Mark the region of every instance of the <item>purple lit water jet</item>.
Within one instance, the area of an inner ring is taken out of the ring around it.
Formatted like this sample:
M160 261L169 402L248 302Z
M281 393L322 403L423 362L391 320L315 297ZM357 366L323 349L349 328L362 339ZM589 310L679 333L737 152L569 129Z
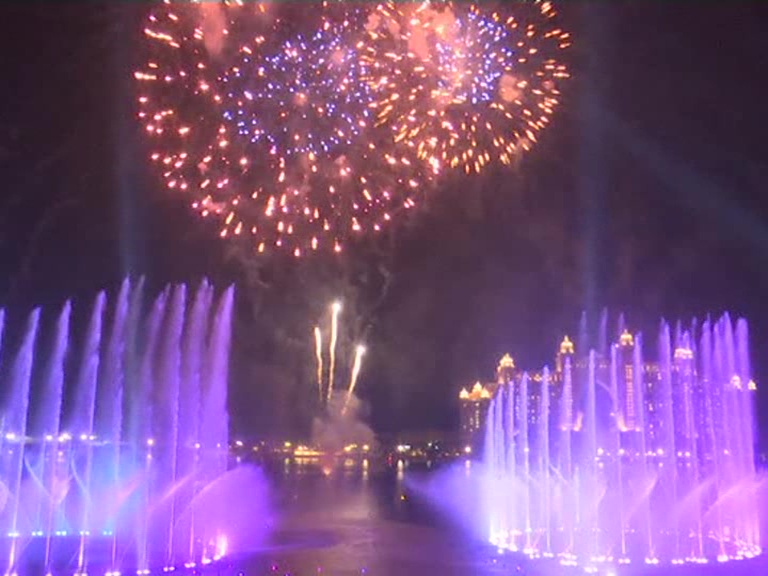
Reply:
M215 301L213 288L204 281L190 303L185 285L169 287L156 298L145 315L143 281L134 286L125 280L112 308L103 292L96 297L82 341L70 329L72 309L68 301L57 318L50 343L40 337L45 325L38 309L31 313L16 351L3 350L3 362L8 362L5 402L0 433L0 486L5 497L0 500L0 550L6 551L5 573L84 574L94 568L116 574L129 568L136 573L212 561L226 548L225 514L200 509L200 522L196 518L196 506L221 505L221 491L205 490L227 476L228 440L227 389L233 289L225 290ZM5 347L9 348L4 332L4 313L0 310L0 336ZM204 505L198 496L205 492Z
M487 526L493 545L535 557L559 558L561 564L595 568L602 564L685 564L749 558L761 554L754 454L755 421L753 408L755 384L750 370L747 322L739 319L734 326L727 314L717 322L694 323L689 330L677 329L673 338L669 325L662 321L658 341L658 362L649 362L644 353L642 335L627 332L621 317L619 339L602 354L595 350L577 357L572 350L561 350L557 371L518 375L500 386L488 410L484 456ZM608 321L601 318L601 332Z

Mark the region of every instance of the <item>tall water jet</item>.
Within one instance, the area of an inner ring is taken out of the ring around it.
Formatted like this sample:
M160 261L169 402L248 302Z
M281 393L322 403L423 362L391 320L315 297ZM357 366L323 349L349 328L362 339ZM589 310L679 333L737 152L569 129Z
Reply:
M143 281L133 284L126 279L111 307L104 292L97 296L86 318L78 318L68 302L60 310L50 339L38 338L41 311L32 311L16 349L7 348L3 314L0 310L0 333L8 392L2 415L0 482L9 496L0 508L1 547L7 554L7 573L22 572L85 574L91 568L114 574L129 569L141 574L207 561L222 554L222 526L206 518L206 535L192 519L196 496L227 473L228 438L227 387L233 291L232 287L215 300L213 287L204 281L194 298L188 299L185 285L164 290L145 314L143 307ZM82 336L70 328L85 324ZM202 506L212 506L210 494Z
M213 293L207 282L203 281L196 294L188 322L185 324L182 347L181 388L179 399L179 433L177 447L177 468L179 477L193 479L181 486L177 494L178 506L187 510L195 495L195 481L199 463L200 423L201 418L200 407L201 402L202 360L204 354L206 331L206 324ZM180 532L188 534L186 554L192 555L195 548L194 516L190 507L190 514L181 518Z
M174 288L166 321L166 329L160 350L159 379L164 385L160 387L153 403L160 409L155 420L158 424L158 432L153 432L153 437L161 430L165 430L167 440L164 446L157 447L163 467L159 470L159 482L174 493L167 499L167 509L163 511L167 517L165 533L158 535L161 542L165 540L166 554L166 565L173 565L174 535L176 508L176 498L175 493L178 480L179 410L181 358L181 342L186 302L186 287L182 285Z
M751 373L747 323L724 316L717 322L694 322L687 328L679 323L673 331L665 321L659 324L657 362L649 360L641 335L628 333L622 316L618 340L610 344L598 339L604 352L574 349L569 340L564 340L554 371L515 375L500 385L490 405L487 419L484 462L488 480L486 510L491 542L504 549L521 550L533 557L556 555L563 564L577 564L591 569L600 564L675 564L742 559L760 555L759 521L756 510L754 383ZM608 319L600 318L601 333Z
M78 379L79 386L74 414L73 428L75 433L84 445L83 463L74 471L80 489L82 501L79 525L80 543L78 553L78 574L86 574L86 547L90 534L91 507L89 503L91 495L91 481L93 469L93 441L96 439L94 433L95 408L97 393L98 372L100 359L99 350L101 343L103 313L106 302L106 295L102 292L97 296L87 334L81 369Z
M115 308L111 329L99 380L103 383L99 390L97 435L107 442L108 446L103 450L104 461L101 472L109 478L104 484L119 485L120 475L123 413L122 408L123 402L125 341L130 301L130 281L126 278L122 284ZM112 534L110 561L113 571L117 569L118 543L114 523L114 512L108 515L113 519L112 524L106 527L106 531Z
M142 358L139 369L139 376L133 396L133 412L131 437L132 443L136 448L135 457L135 467L141 471L146 480L137 492L139 498L138 509L142 511L135 519L137 532L135 541L138 567L143 571L148 569L149 559L148 551L150 516L152 510L150 506L151 496L156 487L152 486L153 472L153 451L156 441L153 436L152 423L155 415L150 400L151 391L154 387L154 370L160 332L168 295L167 287L154 301L149 317L146 322L147 327ZM158 524L158 531L163 528ZM142 448L146 444L146 452Z
M53 348L42 395L43 399L38 412L38 424L34 432L44 439L41 455L41 473L46 493L44 503L43 518L38 521L45 533L44 567L47 575L51 569L51 548L57 503L61 501L64 472L58 462L58 440L61 434L61 416L65 371L65 364L70 325L71 306L68 301L63 307L57 322Z
M11 541L8 563L8 574L15 572L21 538L19 522L23 504L21 496L22 486L22 471L24 466L27 441L26 435L28 416L30 383L34 357L34 348L37 334L40 312L37 308L30 314L21 347L14 363L11 378L11 394L4 419L7 426L6 439L14 443L11 448L11 460L9 468L10 475L6 484L10 490L10 495L12 499L8 533Z

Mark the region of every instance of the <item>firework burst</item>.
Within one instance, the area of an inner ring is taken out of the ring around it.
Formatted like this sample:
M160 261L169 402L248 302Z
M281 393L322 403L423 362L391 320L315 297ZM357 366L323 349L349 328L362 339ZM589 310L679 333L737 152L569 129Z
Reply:
M352 238L378 232L419 203L420 196L446 167L476 173L492 162L510 163L517 154L530 148L558 105L560 84L569 74L556 57L571 42L568 34L554 24L554 10L549 2L514 3L500 12L490 12L475 5L447 2L363 4L315 3L309 16L293 13L286 7L257 2L178 2L168 0L151 12L145 29L147 62L135 75L140 84L139 115L155 147L151 154L169 190L184 196L199 215L217 220L222 238L240 238L259 253L275 248L298 256L324 247L337 252Z
M420 158L432 164L461 169L467 173L477 173L494 160L508 165L516 155L531 148L559 103L559 86L568 75L566 66L557 60L558 52L570 46L570 35L555 25L555 10L550 2L516 2L502 12L490 12L474 4L447 2L402 3L391 1L377 6L368 18L364 55L369 84L378 97L373 105L377 124L391 126L395 141L415 145Z
M241 48L242 61L223 76L223 116L228 126L236 126L238 151L242 154L237 176L229 180L242 188L247 182L252 188L234 191L241 197L241 208L227 225L237 234L243 226L250 227L252 234L279 247L288 246L297 256L308 249L317 249L325 240L337 252L350 236L379 231L399 208L410 208L414 203L412 194L424 180L417 172L421 167L413 148L388 146L368 127L372 94L362 78L367 74L353 42L354 30L351 18L329 19L310 37L299 36L286 42L276 54L260 59L258 51L264 39L258 38L255 45ZM242 201L242 192L250 194L246 201Z
M168 188L188 194L192 207L205 217L215 216L221 224L220 236L248 238L254 249L260 252L276 247L298 255L326 246L338 252L351 237L379 231L403 211L414 207L420 188L437 173L418 160L415 146L396 145L385 130L375 129L369 120L373 96L363 78L368 75L355 38L363 27L359 9L336 6L323 8L320 24L312 32L294 34L287 38L279 19L252 17L269 13L262 4L219 5L214 20L224 31L211 24L207 33L198 7L167 2L157 14L153 13L146 34L155 55L135 77L144 83L140 115L158 146L151 158L160 165ZM252 20L252 29L243 25L241 19Z
M240 205L240 198L229 193L232 162L240 161L232 157L228 128L213 105L218 95L218 78L227 65L240 52L236 37L264 34L277 31L278 23L271 16L266 4L166 2L150 13L144 32L148 56L145 65L134 74L140 89L138 115L154 145L150 158L159 168L168 189L184 195L196 211L204 217L216 216L225 223L234 219L233 213Z

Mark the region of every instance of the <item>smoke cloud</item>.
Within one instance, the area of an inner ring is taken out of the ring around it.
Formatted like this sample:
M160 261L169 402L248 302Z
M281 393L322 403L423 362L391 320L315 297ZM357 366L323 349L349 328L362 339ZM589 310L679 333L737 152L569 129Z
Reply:
M313 444L325 452L330 453L336 453L343 450L344 446L351 444L372 444L375 438L374 431L363 421L366 405L353 394L345 407L347 396L346 391L340 389L332 398L328 405L324 415L313 420L312 437Z
M224 6L217 2L204 2L199 5L201 20L201 26L203 33L203 40L207 51L212 57L216 57L220 55L224 47L227 30L227 20Z

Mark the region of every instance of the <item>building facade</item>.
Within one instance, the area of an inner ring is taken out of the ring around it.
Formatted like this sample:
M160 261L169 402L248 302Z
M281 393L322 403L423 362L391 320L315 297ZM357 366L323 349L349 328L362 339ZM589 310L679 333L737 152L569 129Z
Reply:
M706 378L699 375L697 369L707 358L699 358L688 334L684 333L670 339L670 349L658 351L658 360L648 361L644 358L641 338L624 329L605 353L581 353L567 335L563 338L555 356L552 370L521 371L508 353L497 364L495 382L479 383L460 391L461 436L464 442L474 448L482 446L488 407L494 396L502 389L511 390L516 431L533 438L548 427L548 437L555 438L557 430L578 432L591 417L600 430L613 431L623 453L639 452L662 454L671 449L682 455L708 451L706 444L722 432L726 423L714 415L723 414L722 403L728 399L727 392L707 385ZM734 377L732 388L756 390L755 381L741 382Z
M460 393L460 432L461 442L472 450L476 450L480 445L480 441L486 422L488 408L498 386L493 383L484 385L478 382L468 389L462 389Z

